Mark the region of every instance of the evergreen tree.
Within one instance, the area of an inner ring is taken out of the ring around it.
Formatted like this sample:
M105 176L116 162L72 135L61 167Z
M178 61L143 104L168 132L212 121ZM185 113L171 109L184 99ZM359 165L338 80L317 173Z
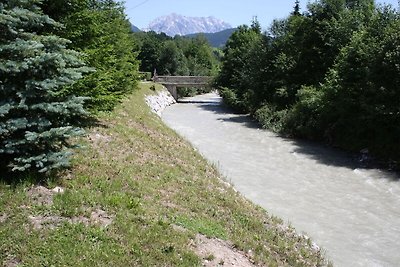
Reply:
M254 16L252 20L251 27L252 30L258 34L261 34L261 25L258 20L257 16Z
M70 87L68 93L80 96L85 96L91 98L85 102L85 106L92 111L107 110L111 110L119 103L123 96L135 90L136 84L138 67L139 63L136 58L138 48L131 31L131 25L127 19L121 2L110 0L44 0L41 5L48 16L57 18L66 27L57 32L58 35L72 41L70 48L85 54L84 60L87 65L96 69L96 71L86 76L81 80Z
M293 10L292 15L298 16L301 15L300 10L300 1L298 0L295 1L294 12Z
M63 26L42 13L38 5L42 2L38 0L3 0L0 4L0 169L6 169L14 172L35 171L40 173L67 166L70 153L67 149L71 147L68 141L70 137L82 134L82 130L77 125L77 121L87 114L83 108L83 98L66 95L64 89L82 77L82 74L89 71L79 59L79 53L66 49L69 41L50 34L44 34L50 29L55 29Z

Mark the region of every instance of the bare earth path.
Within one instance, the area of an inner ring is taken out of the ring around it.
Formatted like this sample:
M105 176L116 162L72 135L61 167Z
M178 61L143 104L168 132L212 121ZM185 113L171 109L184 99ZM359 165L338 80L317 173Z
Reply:
M374 169L364 169L346 154L315 144L281 138L270 132L259 129L247 116L234 114L221 107L219 97L213 93L186 100L194 102L173 105L165 110L162 117L165 122L192 143L206 158L215 163L235 188L251 200L265 208L272 213L292 223L299 232L305 232L319 245L325 248L328 256L336 266L398 266L400 259L400 182L394 174Z

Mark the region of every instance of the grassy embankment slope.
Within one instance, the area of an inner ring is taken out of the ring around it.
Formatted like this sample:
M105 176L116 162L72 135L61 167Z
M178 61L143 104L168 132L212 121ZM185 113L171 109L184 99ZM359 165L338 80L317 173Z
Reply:
M20 264L24 266L199 266L207 259L211 261L216 258L213 252L202 256L195 247L200 233L205 241L214 238L224 240L223 244L232 244L232 251L241 250L256 264L272 266L312 266L325 265L319 252L312 250L310 242L293 234L293 230L282 226L280 220L270 216L263 210L243 198L221 179L215 168L206 162L191 146L163 124L157 116L151 113L144 101L144 95L154 93L149 88L151 84L142 84L140 89L122 103L113 113L101 115L99 125L88 130L88 136L79 141L86 145L86 149L80 150L74 158L74 168L44 185L48 188L59 186L64 188L64 193L55 193L28 182L11 185L0 181L0 265L13 266Z

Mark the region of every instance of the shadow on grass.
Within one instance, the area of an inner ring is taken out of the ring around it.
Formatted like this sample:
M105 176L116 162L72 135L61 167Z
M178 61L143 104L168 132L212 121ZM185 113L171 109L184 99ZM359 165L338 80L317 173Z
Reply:
M43 173L39 173L34 170L30 170L23 172L17 171L13 171L7 166L14 158L10 155L0 155L0 182L5 184L14 188L21 184L30 184L41 185L45 186L49 184L54 183L58 184L62 178L65 173L70 168L62 168ZM93 116L87 116L74 124L82 128L86 131L91 128L97 127L102 128L106 128L110 127L106 125ZM81 147L74 145L70 145L70 147L66 147L66 149L82 149Z
M78 126L84 129L96 127L104 128L108 128L108 126L104 124L93 115L94 116L88 116L83 118L76 122Z
M0 182L12 188L15 188L22 184L26 184L39 185L45 186L51 184L58 184L61 179L61 173L65 171L65 169L63 170L54 171L47 173L38 173L34 171L18 172L13 172L8 169L3 167L4 168L0 168Z

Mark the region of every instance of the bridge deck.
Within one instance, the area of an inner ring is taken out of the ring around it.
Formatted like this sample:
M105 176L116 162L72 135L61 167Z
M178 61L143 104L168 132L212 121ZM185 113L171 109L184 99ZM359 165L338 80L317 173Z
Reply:
M178 99L177 88L178 87L210 87L211 85L212 77L208 76L156 76L152 79L156 82L160 83L165 86L176 100Z
M212 79L212 77L208 76L157 76L153 78L155 82L163 83L190 84L194 84L192 85L201 84L205 84L209 83Z
M158 82L166 86L171 86L184 87L190 87L205 86L209 86L211 84L207 83L184 83L180 82L182 83L176 82Z

